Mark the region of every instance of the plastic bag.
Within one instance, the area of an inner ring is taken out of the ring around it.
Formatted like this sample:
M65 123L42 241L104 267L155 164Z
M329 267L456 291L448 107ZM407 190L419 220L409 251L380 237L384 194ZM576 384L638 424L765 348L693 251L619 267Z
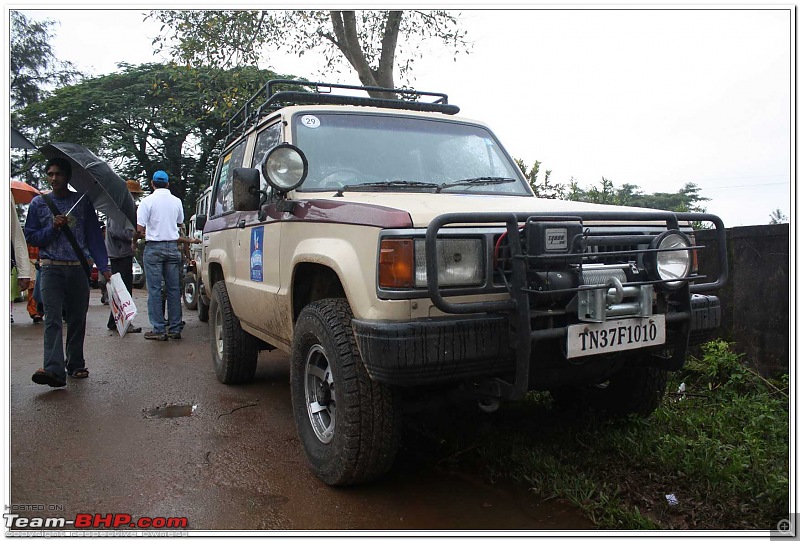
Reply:
M110 306L114 320L120 336L124 336L131 324L137 313L137 309L134 302L123 281L120 273L116 273L111 276L111 279L107 286L109 295Z

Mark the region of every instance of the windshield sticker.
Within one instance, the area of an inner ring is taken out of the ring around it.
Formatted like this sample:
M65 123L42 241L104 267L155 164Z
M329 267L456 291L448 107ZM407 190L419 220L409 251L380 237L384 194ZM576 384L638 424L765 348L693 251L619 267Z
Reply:
M303 126L314 129L318 128L321 124L319 118L313 115L305 115L301 118L301 122Z
M259 226L251 229L250 254L250 276L252 281L259 282L263 282L263 246L264 226Z

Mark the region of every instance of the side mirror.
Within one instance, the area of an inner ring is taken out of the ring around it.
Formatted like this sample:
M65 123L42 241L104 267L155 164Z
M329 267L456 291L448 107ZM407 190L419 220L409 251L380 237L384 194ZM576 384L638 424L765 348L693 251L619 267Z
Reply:
M303 152L297 147L288 143L282 143L269 151L261 168L262 174L269 184L280 194L284 194L297 188L304 182L308 172L308 162Z
M195 230L198 231L202 231L207 221L207 215L203 214L202 214L195 216Z
M259 200L260 178L258 169L246 168L235 168L233 171L232 183L233 195L233 211L253 211L259 209Z

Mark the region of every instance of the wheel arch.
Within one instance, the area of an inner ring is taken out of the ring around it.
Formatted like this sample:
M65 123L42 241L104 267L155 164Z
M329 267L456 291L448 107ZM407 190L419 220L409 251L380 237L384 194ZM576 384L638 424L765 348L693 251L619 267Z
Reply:
M206 292L209 298L210 298L213 287L216 282L220 280L224 280L224 272L221 264L217 262L212 262L214 263L209 263L208 270L208 274L209 280L208 284L205 284Z
M292 312L292 318L295 323L304 307L318 300L329 298L339 298L347 300L347 296L342 281L336 271L328 265L312 262L300 262L293 269L291 292Z
M372 228L348 228L341 229L339 237L305 237L292 245L293 235L288 235L288 242L282 246L283 261L291 261L292 266L288 290L292 312L292 322L296 322L303 308L310 303L326 298L342 298L347 300L356 317L363 317L365 310L375 306L377 300L374 287L376 259L375 252L375 244L368 241L368 235L376 234Z

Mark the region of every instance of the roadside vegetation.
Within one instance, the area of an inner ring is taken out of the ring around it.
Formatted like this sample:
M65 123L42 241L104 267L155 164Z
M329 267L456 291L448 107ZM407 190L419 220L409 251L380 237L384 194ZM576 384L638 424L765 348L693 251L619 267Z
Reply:
M716 341L705 344L701 358L690 358L682 371L671 374L664 402L650 418L609 419L586 412L558 410L547 393L534 393L525 401L509 405L493 415L460 415L441 422L436 455L440 467L473 473L493 482L520 485L540 498L568 501L581 509L600 529L770 530L787 515L789 488L789 407L788 376L768 381L749 369L725 342Z

